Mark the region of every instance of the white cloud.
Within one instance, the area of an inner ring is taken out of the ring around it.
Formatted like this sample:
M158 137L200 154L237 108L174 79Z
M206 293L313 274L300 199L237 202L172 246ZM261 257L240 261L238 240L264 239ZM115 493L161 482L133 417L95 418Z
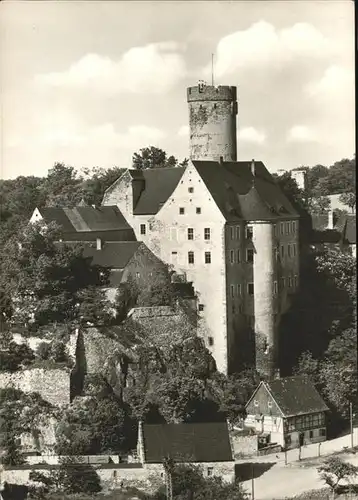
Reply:
M189 135L189 127L188 125L184 125L180 127L177 133L179 136L183 136L184 137Z
M306 23L298 23L288 28L278 30L271 24L265 21L258 21L245 30L235 32L224 37L219 41L216 51L215 73L219 78L225 75L234 73L237 69L245 67L256 67L260 65L279 66L298 57L307 58L323 57L334 52L334 47L313 25ZM210 74L211 69L209 65L204 69L206 77Z
M309 84L306 88L307 93L312 96L317 96L330 97L334 94L347 97L347 92L352 98L354 91L354 72L343 67L335 65L328 67L320 80Z
M306 126L302 125L294 125L288 132L287 136L287 140L290 142L313 142L317 140L316 134L314 130Z
M241 129L240 129L238 133L238 140L251 143L262 144L266 141L266 136L264 133L257 130L253 127L246 127Z
M129 49L119 60L115 61L107 57L96 54L88 54L62 72L55 72L37 75L35 79L36 83L52 87L87 88L108 93L126 92L141 93L159 93L168 89L185 76L186 70L184 59L181 53L183 46L175 42L169 41Z

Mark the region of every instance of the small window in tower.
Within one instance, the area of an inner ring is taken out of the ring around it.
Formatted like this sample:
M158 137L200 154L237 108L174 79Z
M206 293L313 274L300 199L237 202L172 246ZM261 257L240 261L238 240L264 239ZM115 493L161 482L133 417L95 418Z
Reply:
M287 246L287 251L288 257L291 257L291 246L289 243Z
M294 277L294 285L296 289L298 286L298 277L296 274Z
M198 309L200 312L204 311L204 304L199 304L198 307Z
M277 225L275 224L273 224L273 235L276 236L277 236Z
M294 221L292 221L292 232L295 233L296 231L296 222Z
M239 240L240 238L240 226L236 226L236 239Z
M233 226L231 226L230 230L231 236L231 240L234 240L235 236L235 227Z
M204 228L204 239L206 240L210 240L211 235L210 232L211 234L210 228Z
M211 252L205 252L205 262L206 264L210 264L211 262Z
M246 229L246 239L251 240L253 237L253 227L251 226L247 226Z
M237 295L240 296L241 296L241 284L237 284Z
M218 108L217 107L217 104L215 102L214 104L214 109Z
M179 214L183 215L185 212L185 208L184 207L180 207L179 210Z
M285 277L281 277L281 284L283 290L285 287Z
M188 254L188 263L190 264L194 264L194 253L193 251L189 251Z
M194 238L194 229L192 228L188 228L187 230L187 234L188 240L193 240Z
M235 259L235 255L234 250L230 250L230 263L233 264Z
M291 288L292 286L292 278L290 277L288 277L288 287Z
M231 294L232 299L235 295L235 286L233 285L230 286Z
M189 193L193 193L194 192L194 188L193 187L189 187L188 190Z
M276 281L274 281L273 293L276 295L278 292L278 282Z
M282 221L280 224L280 234L283 235L284 233L284 224Z
M279 250L276 246L275 251L275 256L276 262L278 260L279 256Z
M197 214L201 214L201 207L196 207L196 212Z
M241 261L241 256L240 249L237 249L237 263L240 263Z
M145 235L146 233L146 224L141 224L140 227L140 233L141 235Z
M214 345L214 341L213 337L208 337L208 342L209 346L213 346Z
M247 287L248 291L249 296L250 295L253 295L254 293L254 284L252 283L248 283Z
M246 259L248 263L253 263L254 259L254 250L252 249L247 249L246 254Z
M138 272L136 272L136 277L137 279L140 278L140 273Z
M286 234L289 234L290 232L290 222L286 222Z
M296 244L294 244L296 243L292 244L293 256L295 257L297 253L296 251L297 249L296 248Z
M281 257L284 258L285 252L284 245L281 245Z

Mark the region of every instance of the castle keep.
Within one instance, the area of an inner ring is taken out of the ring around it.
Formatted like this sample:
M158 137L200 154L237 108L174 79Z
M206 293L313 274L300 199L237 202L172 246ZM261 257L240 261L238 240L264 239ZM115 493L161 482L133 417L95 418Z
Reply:
M137 239L143 241L154 254L164 262L172 265L177 274L185 274L187 281L192 281L198 296L198 310L202 319L199 332L215 359L219 370L226 373L234 371L246 363L250 365L253 342L255 346L256 369L269 378L277 374L277 330L281 315L287 310L290 296L297 288L299 280L299 247L298 243L299 217L261 161L237 161L236 128L237 103L236 98L236 87L215 87L200 84L187 90L190 131L190 162L186 168L153 169L141 171L129 169L105 192L103 206L116 206L133 229Z

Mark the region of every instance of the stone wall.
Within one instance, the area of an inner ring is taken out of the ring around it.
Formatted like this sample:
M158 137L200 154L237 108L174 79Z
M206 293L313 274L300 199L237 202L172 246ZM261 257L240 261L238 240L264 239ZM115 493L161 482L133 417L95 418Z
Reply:
M199 466L202 470L203 475L207 477L211 476L222 477L223 481L228 482L233 482L235 479L235 464L234 459L233 461L221 462L214 462L192 463L185 465L190 465ZM164 478L164 468L162 464L144 464L144 467L147 472L148 477L159 477Z
M28 369L15 372L0 372L0 388L14 387L21 390L26 393L33 392L38 392L43 399L56 406L61 406L70 403L70 370L64 368L60 369L28 368Z
M250 456L256 456L258 451L258 439L257 435L252 435L247 433L245 434L231 434L231 440L232 444L235 458Z

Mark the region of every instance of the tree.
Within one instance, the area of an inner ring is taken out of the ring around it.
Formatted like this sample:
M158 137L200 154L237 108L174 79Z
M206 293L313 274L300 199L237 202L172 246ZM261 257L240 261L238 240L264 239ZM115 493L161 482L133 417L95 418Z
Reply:
M105 190L113 184L121 175L126 169L118 167L113 167L106 170L106 169L96 167L96 168L84 170L84 174L88 177L83 181L81 191L82 189L82 200L89 205L100 205L102 201Z
M358 472L358 467L355 466L349 463L344 462L341 458L337 457L329 457L322 466L318 467L318 471L322 480L330 487L334 498L336 492L341 481L351 479L349 478L357 476Z
M64 163L55 163L53 167L49 170L47 177L41 187L42 191L46 197L46 205L53 207L67 207L71 208L77 205L81 201L82 187L83 180L77 173L74 167L65 165Z
M320 365L318 360L314 358L310 351L305 351L300 355L298 362L298 366L294 369L294 373L297 375L306 377L312 381L316 385L319 383L320 379L319 380L320 372Z
M158 168L170 168L181 166L185 166L188 164L188 160L186 159L181 163L173 156L168 157L165 151L159 148L152 146L140 149L139 153L135 152L132 158L132 164L133 168L141 170L147 169Z
M66 459L62 459L59 468L50 471L50 473L41 473L34 471L31 472L29 478L32 481L41 483L43 485L46 492L55 491L71 494L84 493L93 494L101 491L100 479L94 468L88 464L82 463L75 457L67 457Z
M311 197L308 202L308 207L311 214L319 214L324 213L330 210L331 202L328 196L319 196L315 197Z
M24 344L18 344L11 340L4 345L4 347L0 349L0 371L15 371L23 367L30 365L34 361L35 357L34 353L31 348Z
M348 193L344 193L339 197L339 201L350 208L352 212L354 212L356 204L356 195L354 192L350 192Z
M12 322L25 324L29 329L37 329L41 326L55 324L64 324L70 327L88 323L103 324L109 321L112 316L110 305L101 286L107 283L108 271L97 266L93 266L90 259L82 257L84 246L79 244L69 245L56 243L60 238L60 233L56 224L51 223L46 226L41 223L28 225L25 230L16 237L10 240L5 249L7 253L3 260L1 268L2 277L2 283L5 288L4 293L12 299L13 309Z

